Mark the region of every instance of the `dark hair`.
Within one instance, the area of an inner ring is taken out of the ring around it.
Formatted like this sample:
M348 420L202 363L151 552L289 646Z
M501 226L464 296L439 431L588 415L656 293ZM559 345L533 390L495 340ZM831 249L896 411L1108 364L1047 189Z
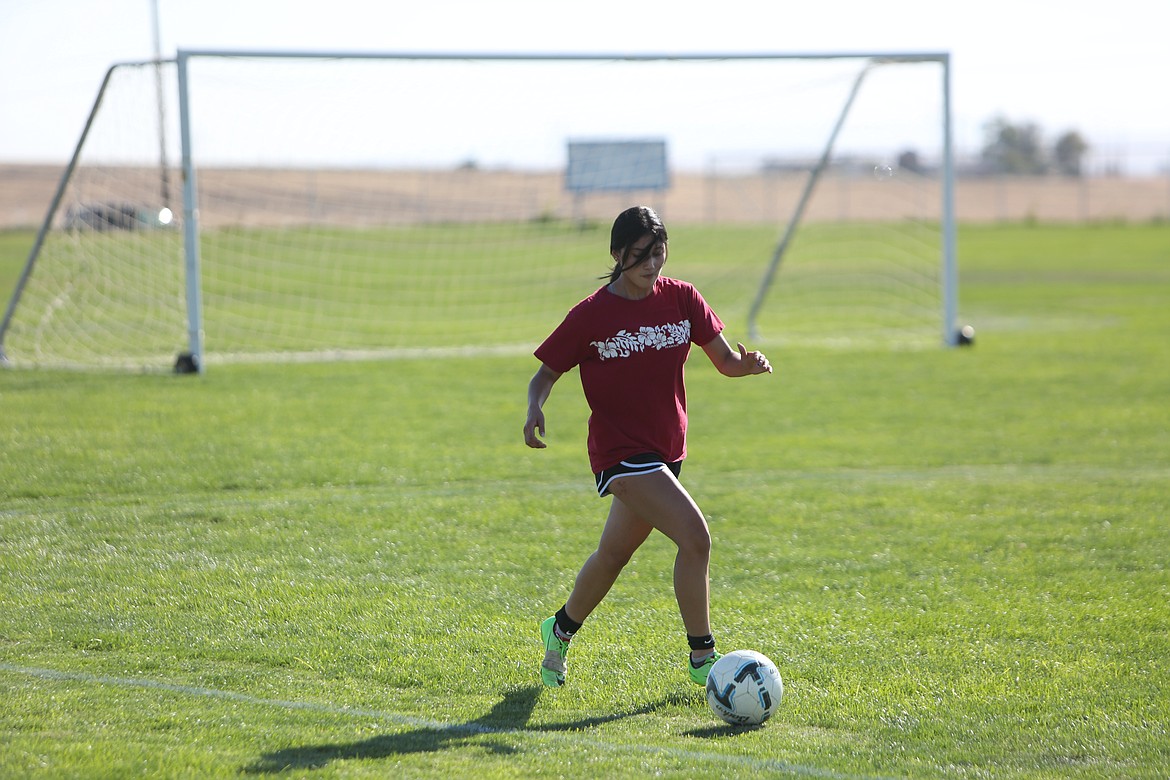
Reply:
M654 210L645 206L634 206L620 213L613 223L611 232L610 253L621 252L608 276L611 283L617 280L624 270L641 264L651 256L650 250L635 258L633 265L626 266L633 245L645 236L651 233L655 238L655 243L666 243L668 239L666 228Z

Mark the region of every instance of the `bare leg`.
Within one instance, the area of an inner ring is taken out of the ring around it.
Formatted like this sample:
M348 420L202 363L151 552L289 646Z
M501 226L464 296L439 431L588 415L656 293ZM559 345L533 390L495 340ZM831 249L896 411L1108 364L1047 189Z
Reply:
M638 547L643 543L653 529L651 525L640 518L620 501L614 498L598 547L587 560L578 574L574 588L566 604L566 611L573 620L582 622L588 617L607 594L622 570Z
M673 475L666 470L648 474L619 478L610 485L614 500L598 549L583 566L566 607L569 617L583 622L609 591L621 570L652 529L659 530L678 546L674 570L674 588L685 629L689 635L703 636L711 633L709 617L709 567L711 540L706 521L695 502Z

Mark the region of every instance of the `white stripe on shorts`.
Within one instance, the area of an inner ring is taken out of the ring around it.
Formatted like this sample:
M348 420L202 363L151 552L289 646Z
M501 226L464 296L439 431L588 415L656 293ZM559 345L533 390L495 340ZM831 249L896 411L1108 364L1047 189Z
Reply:
M603 482L598 481L597 488L599 497L603 497L609 493L609 487L614 480L627 476L640 475L662 470L668 470L667 464L663 462L632 463L624 460L619 464L623 470L619 473L611 475Z

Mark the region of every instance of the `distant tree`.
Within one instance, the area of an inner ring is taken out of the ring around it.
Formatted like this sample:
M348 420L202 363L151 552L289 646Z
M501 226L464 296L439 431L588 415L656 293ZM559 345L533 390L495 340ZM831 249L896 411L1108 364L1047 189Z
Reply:
M909 172L919 174L923 173L925 169L917 151L912 149L908 149L900 153L897 158L898 167Z
M985 143L981 153L984 164L990 172L1030 175L1037 175L1045 173L1047 169L1040 129L1035 123L1015 124L1002 117L997 117L984 125Z
M1074 177L1080 177L1083 172L1083 159L1089 148L1087 141L1076 131L1067 131L1057 139L1053 147L1053 157L1057 170L1062 174Z

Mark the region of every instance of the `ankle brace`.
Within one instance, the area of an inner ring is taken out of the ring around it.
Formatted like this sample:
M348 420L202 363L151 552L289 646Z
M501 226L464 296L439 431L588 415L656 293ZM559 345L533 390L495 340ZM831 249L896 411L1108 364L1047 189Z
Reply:
M693 636L688 634L687 637L690 648L692 651L711 649L712 651L715 647L715 641L711 634L703 636Z

